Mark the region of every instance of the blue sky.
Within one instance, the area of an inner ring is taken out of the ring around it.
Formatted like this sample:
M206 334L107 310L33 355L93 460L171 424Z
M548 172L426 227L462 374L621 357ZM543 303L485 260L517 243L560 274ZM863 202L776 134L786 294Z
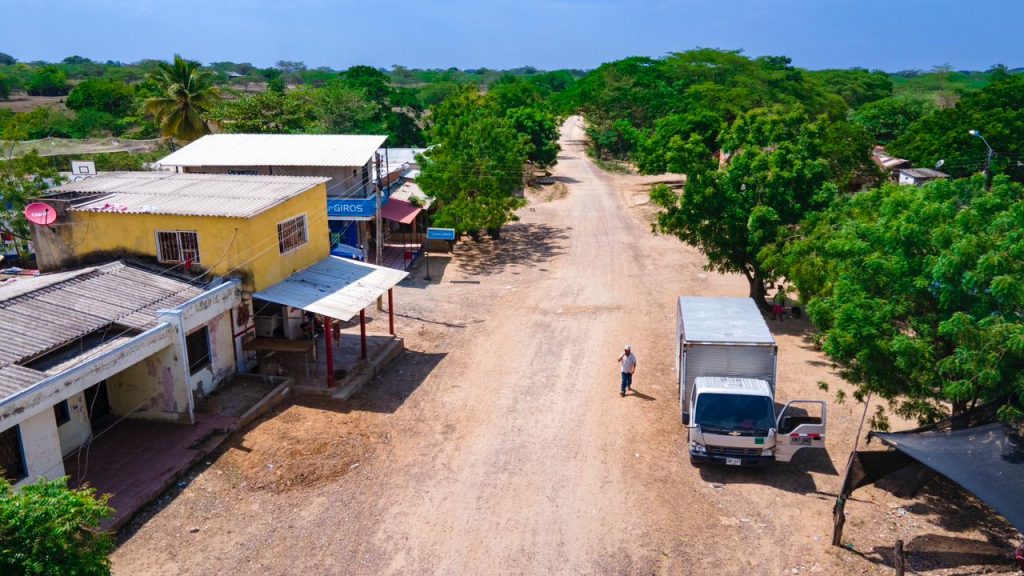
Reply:
M168 58L175 52L203 62L230 60L268 66L279 60L300 60L311 66L342 68L357 64L435 68L507 68L529 64L541 68L592 68L603 62L634 55L657 56L694 47L741 48L749 55L789 55L796 65L809 68L864 66L892 71L949 63L957 69L985 69L996 63L1024 67L1024 0L678 0L674 1L538 0L365 0L357 1L303 0L163 0L0 0L0 50L23 60L59 60L74 53L97 60L133 61L144 58Z

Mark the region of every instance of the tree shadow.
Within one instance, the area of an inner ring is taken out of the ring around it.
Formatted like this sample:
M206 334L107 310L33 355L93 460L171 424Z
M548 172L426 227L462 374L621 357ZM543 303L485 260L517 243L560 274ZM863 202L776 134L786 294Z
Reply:
M512 266L522 266L531 267L550 260L564 252L565 242L568 238L568 228L560 228L541 223L520 223L507 224L501 231L501 238L497 240L485 237L477 241L466 241L456 244L454 262L460 271L470 275L490 275L497 274Z
M550 178L555 182L559 182L568 184L573 183L578 183L582 181L568 176L554 176Z

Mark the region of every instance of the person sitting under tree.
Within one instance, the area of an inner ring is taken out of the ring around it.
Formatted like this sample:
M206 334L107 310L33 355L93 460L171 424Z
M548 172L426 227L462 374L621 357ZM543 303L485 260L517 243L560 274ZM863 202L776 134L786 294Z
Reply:
M784 290L780 285L773 299L772 312L772 318L781 321L783 321L785 310L785 306L787 298Z

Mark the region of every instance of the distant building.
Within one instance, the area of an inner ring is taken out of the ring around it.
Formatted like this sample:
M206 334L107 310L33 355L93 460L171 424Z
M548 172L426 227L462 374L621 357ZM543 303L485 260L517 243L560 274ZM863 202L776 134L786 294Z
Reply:
M872 159L881 170L895 179L897 176L896 170L912 167L912 163L908 160L903 159L891 156L887 154L884 146L876 146L872 153Z
M949 178L949 175L934 169L924 168L905 168L897 170L898 178L899 185L907 185L920 186L928 182L936 179Z

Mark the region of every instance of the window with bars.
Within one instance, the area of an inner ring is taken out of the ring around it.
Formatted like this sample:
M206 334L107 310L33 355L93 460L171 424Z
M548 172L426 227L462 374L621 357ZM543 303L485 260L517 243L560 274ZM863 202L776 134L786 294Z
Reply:
M179 263L189 261L194 264L200 263L200 258L198 246L198 234L194 231L157 231L158 261L169 263Z
M4 431L0 432L0 473L11 482L15 483L25 478L27 474L19 426L15 426Z
M306 219L304 214L277 224L280 253L284 253L306 244L308 240L307 236Z

